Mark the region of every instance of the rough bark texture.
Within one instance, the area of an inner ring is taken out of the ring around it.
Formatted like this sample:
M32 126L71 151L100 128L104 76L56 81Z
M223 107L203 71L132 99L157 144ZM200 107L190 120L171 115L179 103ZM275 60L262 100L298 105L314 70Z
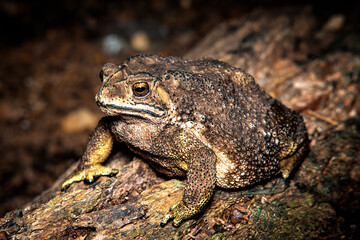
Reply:
M60 185L66 175L70 174L76 166L70 169L48 190L36 198L24 208L10 212L0 220L0 238L19 239L106 239L110 238L129 239L336 239L359 239L360 159L360 120L358 113L360 106L359 90L360 84L360 37L358 32L343 28L341 16L336 16L321 24L312 14L310 9L277 11L256 11L237 21L221 24L208 35L195 49L185 56L194 58L211 57L225 61L252 74L261 86L288 106L303 113L311 139L311 152L299 168L286 183L279 177L260 185L237 191L218 190L203 214L196 219L186 221L178 229L169 224L162 229L159 225L162 217L174 203L181 199L185 184L181 180L165 179L140 159L115 154L107 164L121 170L114 178L102 177L92 184L80 183L74 184L65 192L60 192Z

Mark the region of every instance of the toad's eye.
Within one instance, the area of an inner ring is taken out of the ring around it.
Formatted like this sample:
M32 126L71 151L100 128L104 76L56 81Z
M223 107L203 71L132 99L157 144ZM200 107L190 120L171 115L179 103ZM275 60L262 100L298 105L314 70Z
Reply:
M133 94L138 97L142 97L146 96L149 92L149 87L148 83L144 82L136 82L138 83L134 83L132 87Z

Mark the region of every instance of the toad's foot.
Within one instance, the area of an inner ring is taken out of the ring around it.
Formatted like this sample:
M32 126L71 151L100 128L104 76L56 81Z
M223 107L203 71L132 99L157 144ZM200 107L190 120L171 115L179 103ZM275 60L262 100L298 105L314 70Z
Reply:
M72 183L80 181L85 180L90 183L93 182L96 177L101 176L109 176L114 175L118 173L118 170L98 164L94 165L80 165L63 183L61 187L62 191L63 190L70 186Z
M167 223L169 220L174 219L173 222L173 226L178 227L182 221L186 220L192 217L198 213L200 211L196 210L195 206L191 207L192 206L188 206L181 200L176 204L171 207L169 212L165 215L160 225L162 227L164 227Z

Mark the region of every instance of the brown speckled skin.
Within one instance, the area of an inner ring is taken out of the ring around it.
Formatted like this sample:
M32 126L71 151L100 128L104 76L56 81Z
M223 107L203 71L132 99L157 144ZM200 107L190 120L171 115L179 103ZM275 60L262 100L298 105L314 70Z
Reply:
M93 181L95 176L116 174L116 170L100 165L108 156L114 139L124 142L135 152L148 160L158 171L171 177L182 176L188 178L182 201L173 206L162 222L163 225L170 219L174 218L174 225L178 226L181 221L192 217L201 211L210 199L216 186L224 188L241 188L269 178L281 172L284 177L288 177L291 171L308 153L308 140L307 133L302 117L262 91L250 75L225 63L214 60L190 60L174 57L165 58L155 55L142 55L130 58L120 65L105 64L100 74L103 84L96 97L96 101L103 112L107 114L99 123L92 136L78 168L64 183L62 187L65 188L73 182L83 180ZM139 84L149 88L144 90L136 88Z

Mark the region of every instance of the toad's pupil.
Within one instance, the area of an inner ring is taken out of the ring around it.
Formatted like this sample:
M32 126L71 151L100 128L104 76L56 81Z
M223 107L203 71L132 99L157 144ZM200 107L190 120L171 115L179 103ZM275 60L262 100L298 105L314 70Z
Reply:
M138 87L137 86L136 91L140 93L146 90L146 88L144 87Z

